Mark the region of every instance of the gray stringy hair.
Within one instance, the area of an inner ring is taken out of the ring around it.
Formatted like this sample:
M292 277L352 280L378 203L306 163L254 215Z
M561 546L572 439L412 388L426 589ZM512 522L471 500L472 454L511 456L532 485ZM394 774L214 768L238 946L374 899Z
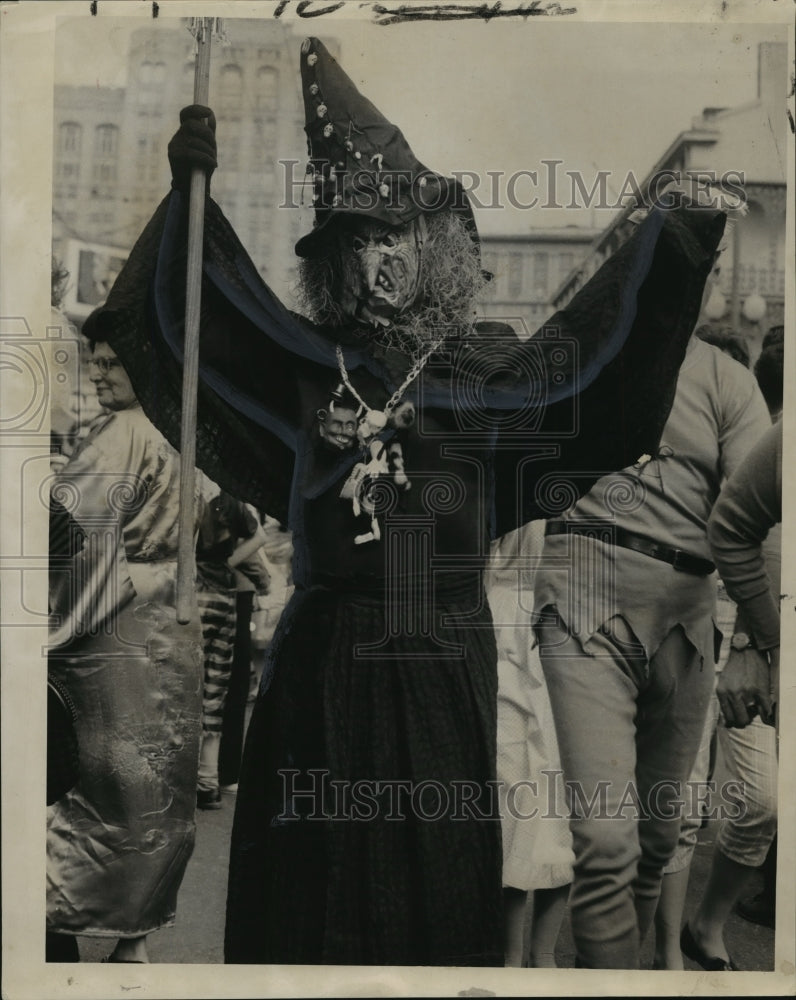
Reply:
M418 357L440 336L468 335L475 321L475 305L486 281L481 265L479 250L469 233L463 218L454 212L443 210L426 216L428 237L422 249L420 284L414 304L397 316L388 327L359 326L357 330L363 338L387 348L397 349L409 357ZM334 248L328 256L315 259L300 259L298 296L304 310L317 323L334 327L351 326L352 320L339 306L345 265Z

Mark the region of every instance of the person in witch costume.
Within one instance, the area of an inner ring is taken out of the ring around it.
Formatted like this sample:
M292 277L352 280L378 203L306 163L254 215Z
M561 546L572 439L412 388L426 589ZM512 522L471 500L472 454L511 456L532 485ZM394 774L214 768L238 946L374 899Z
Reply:
M561 509L606 471L620 469L655 449L670 406L678 371L725 220L718 209L655 208L584 289L534 337L522 343L505 324L477 325L473 307L483 281L474 215L460 185L422 166L401 133L362 95L317 38L301 45L301 70L316 224L296 246L307 316L289 313L268 288L213 200L206 199L196 463L228 492L287 523L293 531L295 592L277 628L247 737L231 843L225 958L232 963L502 965L501 844L495 779L497 678L495 637L482 579L490 538ZM178 441L188 182L193 167L215 168L214 120L209 109L195 106L181 112L181 125L169 147L174 186L136 244L104 307L86 322L107 332L154 423ZM340 395L342 425L328 422Z

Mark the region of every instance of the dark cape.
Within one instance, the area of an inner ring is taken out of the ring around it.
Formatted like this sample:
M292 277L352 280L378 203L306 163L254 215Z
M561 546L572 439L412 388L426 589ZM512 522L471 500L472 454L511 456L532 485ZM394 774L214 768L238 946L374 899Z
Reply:
M566 494L584 494L600 474L630 465L643 453L653 453L669 411L685 346L698 316L703 287L725 224L725 215L715 210L655 209L564 309L553 315L528 342L521 343L507 326L452 345L433 359L421 390L424 399L454 412L463 433L494 432L496 493L493 528L497 536L532 518L557 513L561 507L541 496L538 483L571 475ZM349 373L361 367L392 391L398 383L364 342L343 331L323 328L287 310L269 289L217 205L209 198L206 210L197 446L197 464L227 491L284 522L288 519L298 441L306 431L308 414L301 409L297 380L321 382L324 395L337 380L334 344L342 341ZM161 204L137 242L105 305L87 319L83 333L107 340L123 362L146 413L172 444L179 446L187 218L187 197L174 190ZM531 439L546 444L548 452L516 472ZM514 485L518 474L522 493L502 486Z
M217 206L207 201L196 463L227 491L288 523L294 532L296 592L277 629L247 738L233 830L225 946L228 963L502 965L501 854L495 778L497 677L494 632L480 577L490 537L567 508L603 474L655 453L725 219L717 211L654 210L575 298L530 340L521 341L503 324L485 324L475 334L446 341L406 394L417 406L417 421L399 436L412 489L390 493L382 508L382 542L355 545L356 519L340 491L357 457L324 452L317 438L315 414L339 380L334 345L341 342L352 383L372 408L382 407L408 367L347 332L323 329L286 310L267 288ZM176 191L162 204L133 251L105 306L87 321L85 332L108 340L128 371L143 407L165 436L178 445L185 264L185 201Z

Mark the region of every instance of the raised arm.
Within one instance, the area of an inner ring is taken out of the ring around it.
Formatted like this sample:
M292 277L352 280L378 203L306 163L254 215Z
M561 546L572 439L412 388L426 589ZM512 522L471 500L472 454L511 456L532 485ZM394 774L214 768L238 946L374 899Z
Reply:
M228 492L286 521L301 422L299 380L316 368L333 368L335 359L308 322L289 312L262 280L256 268L216 203L206 198L196 463ZM194 165L213 173L216 161L214 117L209 108L192 106L182 111L180 127L168 147L173 176L172 190L155 213L133 249L104 306L89 317L83 330L90 338L100 331L122 360L147 415L175 447L179 446L182 347L184 324L187 214L187 180Z
M653 209L627 242L600 269L574 299L529 340L506 347L500 369L481 391L497 414L496 487L496 527L498 535L526 521L560 514L562 497L574 503L601 475L627 467L656 449L673 400L679 368L700 310L703 292L725 224L725 214L717 209L683 207ZM527 421L501 419L501 411L518 405L525 408Z

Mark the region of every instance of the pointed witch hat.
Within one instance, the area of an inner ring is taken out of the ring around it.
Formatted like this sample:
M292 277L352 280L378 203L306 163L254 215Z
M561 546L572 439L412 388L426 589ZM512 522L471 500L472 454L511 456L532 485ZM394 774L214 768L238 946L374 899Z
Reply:
M301 72L309 155L308 174L312 176L315 223L311 232L300 239L295 248L298 256L310 258L324 256L332 224L345 216L362 215L393 225L405 224L424 212L433 212L448 208L461 214L475 243L479 243L472 207L460 182L429 170L416 158L401 131L384 117L372 103L362 96L352 81L318 38L306 38L301 47Z

